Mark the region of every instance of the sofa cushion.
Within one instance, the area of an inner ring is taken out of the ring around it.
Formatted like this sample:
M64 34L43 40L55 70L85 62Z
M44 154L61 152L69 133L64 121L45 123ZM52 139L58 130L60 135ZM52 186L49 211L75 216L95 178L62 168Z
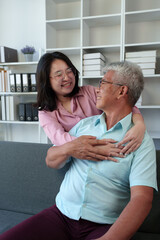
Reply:
M0 210L0 233L2 233L6 231L17 224L32 216L32 215L21 213L14 212L5 210Z
M65 172L68 168L66 167L60 170L52 169L47 167L45 161L46 154L48 149L51 145L47 144L27 143L5 142L0 142L0 205L0 209L26 213L27 214L34 214L39 212L45 208L49 207L55 203L55 197L59 191L59 187L64 177Z

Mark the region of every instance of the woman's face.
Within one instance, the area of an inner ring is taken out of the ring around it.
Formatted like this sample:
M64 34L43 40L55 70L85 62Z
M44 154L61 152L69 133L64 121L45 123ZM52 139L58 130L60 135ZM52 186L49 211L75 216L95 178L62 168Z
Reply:
M58 97L64 96L72 92L73 89L75 85L75 76L71 68L67 65L65 61L58 59L57 59L53 61L51 65L50 76L50 83L52 88Z

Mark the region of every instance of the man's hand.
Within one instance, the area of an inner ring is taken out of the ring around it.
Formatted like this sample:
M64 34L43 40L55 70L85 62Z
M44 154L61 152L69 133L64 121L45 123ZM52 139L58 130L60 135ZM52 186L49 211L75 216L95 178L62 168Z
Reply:
M74 157L77 158L82 159L95 161L110 160L116 162L118 161L114 158L112 157L123 157L123 154L120 154L120 152L122 148L121 146L117 147L116 146L116 141L112 139L105 139L99 140L92 136L89 136L85 135L87 136L82 136L68 143L68 151L69 155Z

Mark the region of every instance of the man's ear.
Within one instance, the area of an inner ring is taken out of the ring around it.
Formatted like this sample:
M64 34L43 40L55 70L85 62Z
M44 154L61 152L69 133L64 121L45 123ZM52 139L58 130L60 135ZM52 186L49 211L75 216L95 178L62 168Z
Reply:
M121 86L119 89L119 90L118 94L119 92L118 99L122 97L123 95L123 97L128 94L128 87L126 86Z

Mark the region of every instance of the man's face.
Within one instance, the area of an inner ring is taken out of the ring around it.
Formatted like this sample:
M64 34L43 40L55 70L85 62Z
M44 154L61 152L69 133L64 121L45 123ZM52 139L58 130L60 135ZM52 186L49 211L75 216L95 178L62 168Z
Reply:
M110 109L108 108L112 108L113 104L115 103L118 92L118 88L119 90L120 86L113 83L115 82L113 81L115 73L114 71L108 71L104 76L99 87L98 89L97 87L97 98L96 107L104 111Z

